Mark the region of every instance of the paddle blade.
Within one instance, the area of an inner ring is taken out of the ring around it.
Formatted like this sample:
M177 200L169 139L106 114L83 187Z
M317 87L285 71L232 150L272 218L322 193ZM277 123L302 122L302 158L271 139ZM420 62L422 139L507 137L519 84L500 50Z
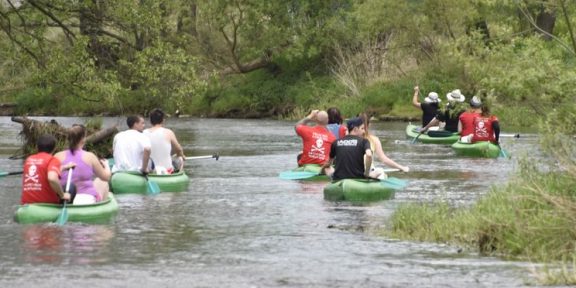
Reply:
M396 190L400 190L404 189L407 185L407 181L393 177L390 177L383 180L381 180L382 185L384 185L391 188Z
M279 178L281 179L288 180L295 180L306 179L314 177L319 175L318 173L307 171L284 171L279 174Z
M421 133L419 133L416 137L412 139L411 144L415 144L416 143L418 138L423 134Z
M509 154L504 150L505 149L500 148L499 155L498 157L503 158L510 158Z
M67 205L65 201L62 208L62 209L55 223L58 225L62 226L65 225L68 219Z
M153 181L148 180L147 183L147 193L151 195L154 195L160 193L160 189L159 184Z

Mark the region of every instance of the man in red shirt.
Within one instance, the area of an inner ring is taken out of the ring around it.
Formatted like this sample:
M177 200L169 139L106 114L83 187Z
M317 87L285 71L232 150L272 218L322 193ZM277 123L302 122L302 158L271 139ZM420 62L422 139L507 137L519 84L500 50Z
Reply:
M335 136L327 129L328 119L328 115L325 111L313 110L309 115L296 123L295 128L297 134L302 138L303 144L303 150L301 156L298 160L298 165L301 166L307 164L315 164L322 165L328 161L331 144L336 140ZM316 126L308 126L308 124L315 121Z
M61 162L51 154L55 151L56 139L51 135L46 134L39 137L37 144L38 153L28 157L24 163L24 171L23 176L21 204L40 203L50 203L59 204L61 199L69 201L72 196L68 193L64 193L60 185L59 181L61 169Z

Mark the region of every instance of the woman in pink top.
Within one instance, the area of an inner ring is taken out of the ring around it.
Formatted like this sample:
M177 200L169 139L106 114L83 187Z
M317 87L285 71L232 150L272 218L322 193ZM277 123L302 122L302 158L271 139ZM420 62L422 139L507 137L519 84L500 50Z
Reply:
M64 164L71 163L76 164L72 176L72 182L76 188L76 195L73 204L91 204L106 199L109 191L108 184L111 174L107 159L99 160L96 155L83 149L86 139L86 130L84 126L75 124L69 131L68 137L69 149L59 152L55 156ZM68 171L63 172L60 180L62 185L66 184Z

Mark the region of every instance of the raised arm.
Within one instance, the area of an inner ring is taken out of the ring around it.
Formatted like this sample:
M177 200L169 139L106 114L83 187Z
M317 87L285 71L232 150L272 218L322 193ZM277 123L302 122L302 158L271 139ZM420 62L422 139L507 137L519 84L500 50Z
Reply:
M318 115L319 110L312 110L311 113L302 119L298 121L295 125L295 129L300 125L306 125L311 122L315 121L316 117L317 113Z
M419 108L421 107L421 104L418 99L419 93L419 87L417 86L414 87L414 92L412 100L412 103L414 107Z

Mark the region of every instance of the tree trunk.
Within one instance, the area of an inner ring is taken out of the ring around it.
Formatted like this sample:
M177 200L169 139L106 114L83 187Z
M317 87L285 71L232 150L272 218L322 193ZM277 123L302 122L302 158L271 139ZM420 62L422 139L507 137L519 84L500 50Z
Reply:
M537 33L540 33L542 38L548 41L552 40L552 37L556 19L556 10L547 8L545 5L542 5L538 14L536 18L536 24L541 30L537 29Z

